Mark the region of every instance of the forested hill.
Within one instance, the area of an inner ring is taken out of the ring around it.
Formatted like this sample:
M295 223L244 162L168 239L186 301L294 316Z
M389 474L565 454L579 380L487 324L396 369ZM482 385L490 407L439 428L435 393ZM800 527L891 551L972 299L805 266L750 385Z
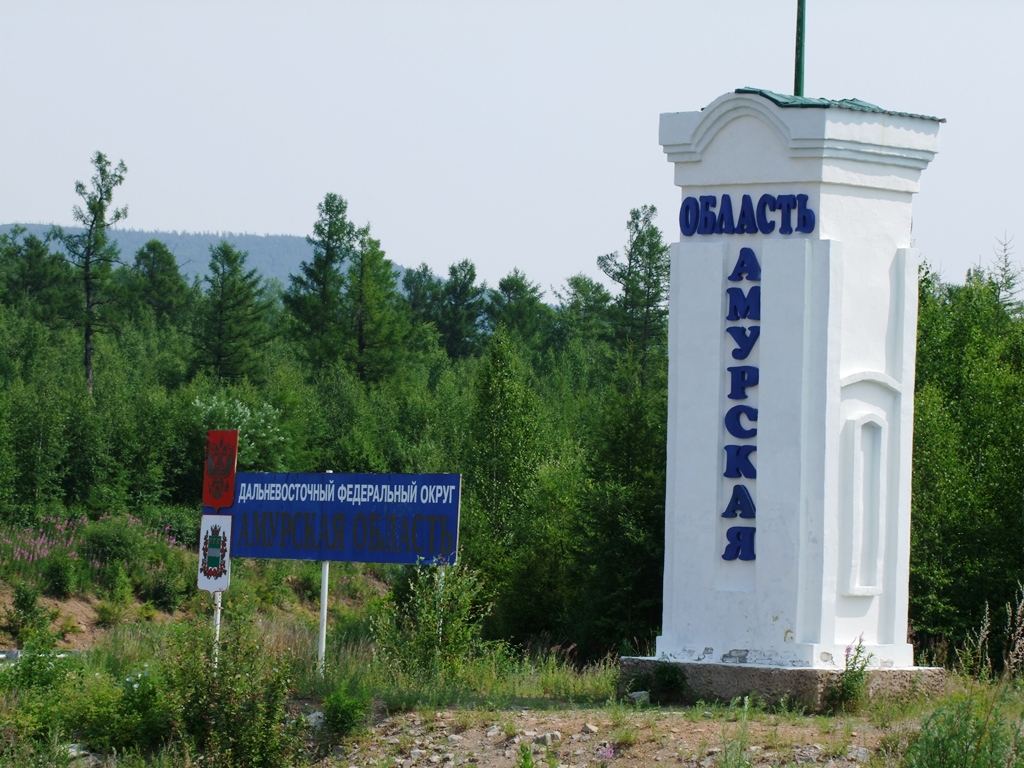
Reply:
M265 279L277 279L287 287L290 274L297 274L300 263L312 260L313 250L304 237L287 235L262 235L226 232L172 232L111 228L108 233L118 242L122 259L130 264L135 253L151 240L161 241L174 254L181 272L191 283L192 277L205 275L208 268L211 247L225 240L238 250L248 252L247 266L256 269ZM23 224L28 233L44 239L52 226L41 224ZM0 234L9 233L15 224L0 224ZM82 228L66 227L68 233L80 233Z

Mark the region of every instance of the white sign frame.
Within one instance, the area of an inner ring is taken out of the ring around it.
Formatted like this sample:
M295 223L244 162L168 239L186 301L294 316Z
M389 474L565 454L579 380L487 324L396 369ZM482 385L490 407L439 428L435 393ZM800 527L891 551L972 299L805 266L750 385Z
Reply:
M199 543L199 557L197 583L198 589L213 594L225 591L230 586L230 551L232 515L212 515L204 514L202 518ZM216 569L205 568L208 555L206 551L210 537L218 534L221 539L221 560Z

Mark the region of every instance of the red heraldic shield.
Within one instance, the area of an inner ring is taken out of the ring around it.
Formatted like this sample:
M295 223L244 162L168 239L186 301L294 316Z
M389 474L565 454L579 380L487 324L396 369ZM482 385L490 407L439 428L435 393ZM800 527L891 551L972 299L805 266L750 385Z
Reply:
M206 460L204 466L203 505L217 510L232 506L234 497L238 439L238 430L210 430L208 434Z

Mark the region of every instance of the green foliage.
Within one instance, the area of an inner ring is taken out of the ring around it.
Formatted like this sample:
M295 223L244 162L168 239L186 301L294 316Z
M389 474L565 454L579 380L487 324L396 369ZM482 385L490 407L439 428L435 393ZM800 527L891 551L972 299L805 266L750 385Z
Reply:
M484 601L483 584L479 575L460 561L448 566L412 566L409 578L386 598L380 613L373 622L373 631L378 657L390 674L424 682L433 681L440 683L458 682L468 662L483 650L480 634L482 623L490 608Z
M872 656L864 648L863 639L859 636L856 641L846 648L843 670L827 681L824 693L824 702L828 711L835 713L853 712L860 708L866 696L869 673L868 668Z
M645 374L640 359L630 352L620 357L593 428L594 444L582 520L583 534L575 564L576 579L581 591L572 618L577 640L589 657L615 651L627 654L642 653L660 626L664 537L664 514L666 405L664 379L667 372L663 358Z
M72 267L62 255L51 253L44 241L34 235L24 236L25 228L15 226L10 233L0 234L0 303L17 309L20 316L36 320L51 329L65 325L76 315L76 286Z
M342 331L344 340L343 357L361 381L378 382L394 374L402 358L403 343L409 331L407 319L402 312L393 264L386 258L379 241L371 237L368 225L358 231L358 247L351 253L349 266L344 278L344 291L341 304Z
M96 330L105 326L109 320L103 312L110 302L110 278L113 264L119 260L118 245L108 237L108 229L127 217L127 207L111 208L114 190L123 183L127 170L123 160L114 167L103 153L96 152L91 161L96 172L91 180L92 188L88 190L83 182L76 182L75 191L85 206L74 205L73 219L85 229L81 234L69 234L59 227L52 229L51 237L63 246L72 265L76 269L83 301L80 316L75 318L83 329L84 343L85 377L88 393L93 392L93 338Z
M245 623L232 623L227 626L214 666L214 643L209 623L179 626L169 650L163 669L169 687L174 721L180 732L191 740L214 764L239 767L270 768L289 765L298 747L297 733L289 728L287 707L289 681L282 660L261 646L258 630Z
M971 270L963 286L942 283L935 274L923 268L920 283L912 516L910 614L920 644L939 643L944 636L957 646L980 621L984 601L999 606L1011 601L1021 575L1019 569L1005 567L1017 560L1024 543L1024 529L1007 523L1007 500L1024 495L1024 482L1017 468L1024 462L1024 327L1018 305L1014 300L1016 274L1006 261L1001 270ZM1001 644L999 628L994 639Z
M650 695L652 702L659 704L678 704L686 702L691 698L692 694L688 684L685 672L680 664L670 662L666 659L660 659L654 664L650 689Z
M370 711L369 702L365 696L351 694L345 689L339 688L324 699L323 704L324 724L336 738L347 738L365 724Z
M402 278L402 283L408 315L413 323L420 324L430 324L437 328L440 316L440 308L442 303L443 281L435 276L427 264L423 263L415 269L407 269Z
M539 285L528 280L523 272L516 268L508 275L499 281L497 289L490 291L486 313L489 325L493 329L503 326L507 332L514 335L530 349L539 349L543 338L547 335L552 319L553 312L542 300L543 293Z
M91 673L79 670L70 675L66 685L61 687L53 703L55 719L92 750L103 752L131 749L148 751L166 742L173 733L172 709L165 683L147 665L119 680L105 670Z
M272 303L266 286L255 270L246 270L247 252L235 250L226 240L210 249L209 275L205 279L207 286L200 308L196 340L199 367L213 375L219 381L234 382L246 378L258 378L262 371L257 351L276 334L266 325Z
M0 667L0 691L20 691L52 688L65 679L70 672L72 661L64 654L59 654L54 650L55 636L37 629L29 634L28 640L17 662Z
M129 518L121 516L111 516L102 518L86 528L83 535L85 556L97 561L102 566L110 566L121 569L122 574L125 568L143 559L143 533Z
M477 562L484 563L495 549L506 550L514 546L527 518L540 449L537 426L537 402L529 381L529 372L504 328L499 328L492 337L485 360L477 378L473 430L475 451L469 485L481 517L476 545L487 543L488 553L477 557Z
M515 764L515 768L539 768L539 765L534 758L532 752L532 747L527 743L524 742L519 744L519 752Z
M54 552L43 564L42 570L43 590L49 596L61 599L69 597L76 591L77 581L77 573L74 562L66 552Z
M481 326L486 308L486 288L476 284L476 268L470 261L465 260L449 267L448 279L441 288L440 306L437 313L436 326L449 357L454 360L471 356L479 351L483 334Z
M313 235L306 238L314 252L312 262L301 262L299 274L289 276L290 284L282 299L292 318L293 326L290 335L302 347L304 359L313 371L319 371L334 364L340 359L345 343L343 324L342 297L344 282L342 267L355 251L357 235L355 225L347 219L347 203L343 197L329 192L318 205L318 218L313 227Z
M46 630L53 618L50 612L37 603L41 592L35 585L25 582L19 582L15 585L12 606L4 609L2 628L14 638L19 648L30 642L32 638L46 636Z
M269 472L282 471L282 458L286 449L286 439L280 426L281 412L266 402L253 406L226 394L215 394L208 399L197 398L194 404L204 431L219 429L238 429L238 471L258 471ZM247 391L243 389L239 391L244 395Z
M157 240L151 240L135 253L133 267L122 276L122 303L137 321L141 321L145 313L150 313L158 328L181 326L186 323L186 309L196 300L187 282L180 272L175 256L165 244Z
M1024 745L1019 722L1007 711L1001 689L988 690L980 688L953 697L941 705L922 725L920 733L904 753L902 765L906 768L933 768L937 766L971 766L975 768L1018 767L1024 765Z
M648 354L657 349L662 348L667 340L669 259L668 247L663 242L661 232L652 222L657 214L655 206L646 205L631 210L627 226L627 243L622 256L615 252L598 258L598 266L606 276L620 286L622 292L612 301L612 317L613 331L622 349L631 344L639 356L642 368L646 368Z
M559 301L555 321L555 339L560 346L565 346L573 339L584 340L590 344L611 338L611 322L610 309L612 296L601 283L583 274L579 274L567 279L564 293L558 292L554 293Z

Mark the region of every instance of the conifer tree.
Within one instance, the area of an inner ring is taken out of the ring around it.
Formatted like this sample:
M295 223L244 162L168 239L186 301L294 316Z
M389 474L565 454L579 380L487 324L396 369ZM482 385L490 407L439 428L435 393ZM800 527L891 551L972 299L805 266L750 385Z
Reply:
M58 327L76 318L77 296L75 276L70 265L62 255L51 253L44 241L31 233L20 240L25 231L24 227L15 226L9 234L0 234L0 302L17 310L21 315L38 320L50 328Z
M97 151L91 160L95 170L90 190L81 180L75 183L76 194L82 199L84 206L74 205L73 218L85 231L79 234L69 234L59 227L52 229L51 236L63 245L69 260L78 272L82 292L80 322L84 335L84 365L87 391L93 393L93 349L95 332L106 324L101 310L110 300L108 291L113 265L119 262L119 250L116 242L110 239L107 230L127 217L127 207L111 208L114 190L123 183L127 169L122 159L114 168L103 153Z
M340 308L344 338L344 357L352 366L360 380L377 382L392 374L400 361L404 341L408 333L408 321L403 312L394 267L381 248L379 240L372 238L368 225L358 231L358 245L351 255L348 269L344 277L344 288Z
M136 252L128 284L132 302L149 308L159 327L178 326L183 323L185 311L190 299L189 284L181 274L175 256L163 242L154 239L149 241Z
M539 284L531 283L518 268L514 268L511 273L501 279L496 290L492 289L489 293L489 300L486 310L488 321L491 329L503 324L507 330L516 334L530 350L536 351L550 330L553 311L543 302L542 291Z
M449 267L449 275L441 290L441 305L439 313L439 330L446 350L450 358L455 359L470 357L478 352L484 339L482 325L487 303L485 285L476 285L476 267L467 259Z
M218 379L232 381L254 376L259 370L259 349L273 336L266 324L266 317L272 303L266 294L266 289L256 270L245 270L247 252L236 250L226 240L217 245L210 248L209 274L205 279L207 287L201 306L199 329L196 341L199 366L213 374Z
M598 257L598 266L610 279L619 285L621 293L613 300L612 315L614 332L621 348L631 344L639 351L642 369L646 371L648 356L654 348L665 345L667 338L669 275L669 253L660 231L652 222L657 213L655 206L645 205L631 211L627 227L627 243L622 257L616 252Z
M443 289L443 281L437 277L426 263L421 263L419 267L413 269L409 269L404 273L402 281L409 318L411 322L423 324L432 323L437 327L439 323Z
M290 275L290 284L282 299L293 320L292 338L299 343L306 362L316 371L332 365L341 357L346 342L343 324L342 296L345 281L342 267L356 251L358 235L355 225L347 219L347 201L339 195L328 192L318 207L318 218L307 241L313 249L313 261L301 263L299 275Z

